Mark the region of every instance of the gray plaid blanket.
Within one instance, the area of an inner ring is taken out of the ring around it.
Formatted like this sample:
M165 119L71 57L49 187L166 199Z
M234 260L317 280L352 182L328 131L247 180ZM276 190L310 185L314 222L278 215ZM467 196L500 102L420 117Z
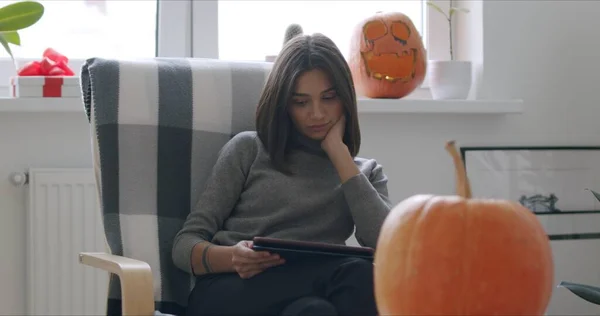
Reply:
M181 315L187 305L188 295L193 285L191 276L176 268L171 259L172 242L198 197L221 148L233 135L246 130L254 130L254 113L270 64L259 62L231 62L203 59L180 59L160 58L144 60L111 60L94 58L88 60L81 70L81 85L86 113L90 123L96 175L106 238L112 254L143 260L151 266L154 277L154 294L157 313ZM109 288L108 315L121 315L121 300L119 279L112 275Z

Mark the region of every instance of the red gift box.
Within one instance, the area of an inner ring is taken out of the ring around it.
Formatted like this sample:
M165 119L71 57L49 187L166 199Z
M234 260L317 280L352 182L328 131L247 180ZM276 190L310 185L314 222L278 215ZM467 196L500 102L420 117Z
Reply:
M80 97L81 95L79 81L79 77L69 76L18 76L10 78L11 92L11 97L30 97L34 98L47 97Z
M18 70L18 76L10 78L11 94L12 97L80 97L79 78L74 76L74 72L68 66L68 58L50 47L44 51L42 61L33 61L26 64Z

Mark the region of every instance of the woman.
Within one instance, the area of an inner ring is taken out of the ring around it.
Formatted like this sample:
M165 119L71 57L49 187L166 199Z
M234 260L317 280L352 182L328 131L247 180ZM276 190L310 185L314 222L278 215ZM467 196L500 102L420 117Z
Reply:
M292 314L377 315L373 291L373 264L362 259L315 259L286 263L275 254L253 251L251 239L256 236L344 244L356 228L356 239L364 246L375 247L381 226L390 209L387 193L387 178L375 160L356 158L360 145L360 136L354 87L348 66L335 44L328 37L318 34L297 37L286 43L274 64L259 101L256 119L256 132L243 132L233 137L222 149L205 190L174 241L173 260L179 268L196 276L195 286L189 298L188 315L244 314L265 315Z

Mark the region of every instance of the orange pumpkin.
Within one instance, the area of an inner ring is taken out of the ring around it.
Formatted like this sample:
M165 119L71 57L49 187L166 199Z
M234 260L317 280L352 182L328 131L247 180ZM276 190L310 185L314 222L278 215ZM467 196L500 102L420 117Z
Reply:
M351 38L350 50L348 60L355 85L358 94L372 98L401 98L411 93L423 82L426 71L426 53L421 36L409 17L400 12L378 13L361 21L355 28Z
M553 286L553 259L549 240L541 224L532 212L516 202L505 200L481 199L471 199L469 185L462 161L452 141L446 147L454 159L457 176L458 190L462 196L444 196L422 195L410 197L397 205L386 219L382 228L375 254L375 293L380 315L543 315L549 302Z

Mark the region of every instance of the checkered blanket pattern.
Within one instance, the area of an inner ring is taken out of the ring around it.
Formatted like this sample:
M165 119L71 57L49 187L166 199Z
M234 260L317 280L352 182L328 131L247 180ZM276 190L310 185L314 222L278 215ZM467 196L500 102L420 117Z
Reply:
M90 123L94 163L106 238L111 253L145 261L151 266L154 277L154 295L157 313L181 315L186 308L188 295L194 283L191 276L176 268L171 259L172 241L198 198L221 148L233 135L246 130L253 130L256 105L270 67L270 63L256 62L235 62L207 59L160 58L128 60L116 60L91 58L81 68L81 85L85 110ZM121 315L120 283L117 277L111 276L107 315Z

